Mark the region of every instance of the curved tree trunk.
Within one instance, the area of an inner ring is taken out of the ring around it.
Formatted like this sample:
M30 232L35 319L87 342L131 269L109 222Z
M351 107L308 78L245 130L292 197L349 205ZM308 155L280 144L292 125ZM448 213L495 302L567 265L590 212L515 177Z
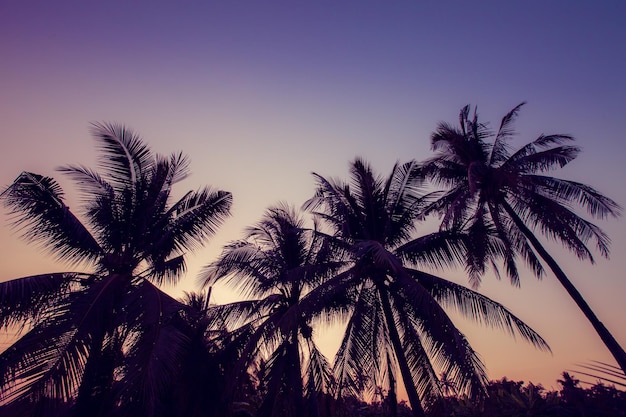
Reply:
M384 291L380 289L378 291L380 296L386 323L388 328L390 337L398 362L402 378L412 410L414 417L425 417L425 413L422 407L420 399L408 364L396 326L389 299Z
M548 265L558 280L592 325L626 376L626 353L622 347L594 313L582 296L556 262L550 255L531 231L508 203L504 202L503 206L516 225L540 256Z

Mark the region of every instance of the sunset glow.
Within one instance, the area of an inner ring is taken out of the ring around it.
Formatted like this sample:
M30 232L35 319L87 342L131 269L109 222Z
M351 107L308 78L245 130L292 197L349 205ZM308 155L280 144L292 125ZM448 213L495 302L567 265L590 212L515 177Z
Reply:
M89 122L107 121L125 124L140 134L155 153L165 154L180 151L190 156L192 175L178 187L178 193L208 185L233 193L233 213L206 247L191 256L184 282L165 291L175 296L198 287L197 276L203 266L216 259L225 243L241 238L243 229L257 222L267 207L283 200L298 207L314 193L313 171L323 176L347 179L349 162L358 156L368 160L377 172L387 176L395 161L424 160L432 156L429 138L439 122L457 123L459 110L467 104L477 105L480 118L496 129L502 116L520 102L527 101L516 124L515 149L544 133L572 134L583 151L575 161L554 175L588 184L626 206L624 118L626 111L626 2L532 1L526 2L399 1L289 2L276 1L174 2L6 2L0 6L0 144L0 187L6 187L24 170L58 178L71 207L78 209L74 185L54 169L69 164L95 167L97 155L89 131ZM573 302L549 272L541 282L524 270L519 289L487 273L478 291L502 303L545 338L553 353L540 352L525 342L461 319L457 322L487 366L491 380L505 377L555 387L560 374L592 359L614 364L612 357ZM610 260L595 252L596 264L581 261L552 241L546 245L620 345L626 346L626 219L596 222L612 239ZM3 208L0 225L0 281L45 272L68 269L35 245L25 244L10 226L10 216ZM338 328L316 328L316 336L330 361L341 339ZM238 294L217 286L213 301L220 304L238 299ZM463 270L444 270L439 275L469 286ZM0 350L7 346L11 337L0 334Z

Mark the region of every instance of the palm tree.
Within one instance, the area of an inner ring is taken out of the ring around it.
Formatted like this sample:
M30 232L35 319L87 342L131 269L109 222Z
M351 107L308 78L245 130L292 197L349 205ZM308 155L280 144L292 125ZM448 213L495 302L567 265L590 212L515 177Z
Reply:
M417 269L421 267L436 268L458 264L465 253L465 239L454 232L442 232L416 237L417 221L422 218L421 210L428 200L419 195L421 182L415 162L395 166L387 179L376 176L366 162L357 158L351 165L351 181L328 180L317 174L317 190L315 196L304 205L328 225L332 232L328 238L347 265L346 269L323 283L306 296L303 305L310 300L312 305L344 305L348 320L344 336L335 360L335 368L339 393L351 392L357 396L362 387L385 385L393 392L394 374L398 367L415 416L424 416L421 401L430 401L442 392L436 369L446 372L461 392L477 398L484 392L486 381L484 366L464 335L458 330L444 309L450 307L481 323L518 334L539 348L548 349L543 339L501 305L467 288Z
M187 307L183 312L183 317L189 337L188 346L184 356L179 363L180 372L169 397L171 402L171 409L178 413L172 416L192 417L225 416L228 411L228 405L222 399L227 380L226 370L237 354L236 347L228 343L231 335L224 325L223 320L211 312L215 306L210 303L212 289L210 286L207 291L199 292L185 292L180 301Z
M213 233L229 213L232 198L230 193L209 188L189 192L171 204L172 186L188 175L189 160L180 153L166 157L154 155L141 138L125 127L111 124L93 124L92 130L101 154L99 162L100 173L82 166L69 166L58 169L77 183L83 195L82 220L65 204L63 190L54 179L25 171L1 193L1 199L13 216L14 225L29 242L38 243L67 264L80 267L84 272L60 272L26 277L0 283L0 327L21 325L23 330L20 338L0 355L0 400L23 410L25 415L44 413L46 404L59 403L72 406L73 415L159 415L163 396L178 371L178 361L184 354L189 336L180 325L183 305L160 290L156 285L176 282L185 270L185 252L201 245Z
M460 128L442 122L431 136L432 148L437 154L423 165L425 174L437 184L448 188L436 205L436 209L443 214L441 226L443 230L465 225L472 236L473 245L470 258L470 268L474 273L474 284L478 284L478 277L486 262L492 262L497 272L496 258L502 257L513 284L519 285L519 274L515 258L520 255L538 278L544 275L543 260L590 322L621 368L626 374L626 354L623 349L594 313L576 288L538 239L536 231L551 239L560 242L580 259L595 262L587 243L593 242L602 256L609 257L609 239L601 229L575 212L574 207L581 207L593 218L618 217L622 211L619 205L588 185L549 176L545 173L569 163L579 155L579 148L568 144L574 138L563 134L543 135L512 153L508 142L514 133L512 124L524 102L504 116L495 136L485 124L479 123L476 112L470 119L470 107L466 106L460 112ZM493 232L500 239L495 246L488 236ZM493 142L486 141L493 136Z
M233 373L231 390L237 387L238 382L250 365L259 360L265 361L263 386L265 391L259 409L259 416L296 416L313 415L318 404L317 395L330 390L331 378L330 366L313 341L313 329L311 325L311 312L300 310L299 302L308 291L318 285L341 264L333 261L329 248L314 229L305 229L303 219L289 206L282 204L269 209L258 224L247 229L245 239L226 246L220 257L205 269L204 280L206 284L213 284L222 280L240 291L249 300L216 307L213 313L246 335L241 357ZM286 313L297 311L295 317Z

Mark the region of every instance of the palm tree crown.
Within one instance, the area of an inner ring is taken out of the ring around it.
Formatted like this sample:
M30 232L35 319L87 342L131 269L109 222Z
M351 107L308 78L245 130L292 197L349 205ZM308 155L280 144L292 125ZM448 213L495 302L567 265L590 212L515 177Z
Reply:
M561 134L543 135L512 153L509 142L514 133L512 125L524 102L505 115L496 134L491 132L485 124L479 122L476 112L470 118L470 106L461 109L459 128L442 122L431 136L432 146L437 155L424 163L423 172L437 184L447 187L446 193L432 207L442 214L442 230L465 226L470 234L469 268L476 286L487 262L491 263L497 273L497 259L503 259L512 283L519 286L519 273L516 260L519 255L539 278L544 274L543 262L549 267L590 321L622 368L626 373L626 354L598 319L558 265L538 240L533 230L563 244L581 259L594 260L589 244L593 243L600 254L608 257L610 238L598 227L575 212L576 207L582 208L592 218L618 217L621 213L621 206L588 185L547 175L550 171L564 166L576 158L580 151L578 147L571 145L573 137Z
M139 413L143 415L158 415L160 405L157 398L176 372L176 360L182 354L186 335L176 324L182 305L157 288L154 284L174 283L185 270L185 253L199 245L214 232L229 212L232 198L229 193L208 188L189 192L176 202L171 202L172 185L187 177L189 162L181 153L166 157L153 154L138 136L125 127L111 124L93 124L93 133L101 153L99 163L100 173L82 166L69 166L58 169L77 183L84 197L82 211L84 224L65 203L62 189L54 179L25 171L1 193L2 201L11 211L16 226L28 241L39 243L63 261L86 267L87 272L66 272L20 278L0 284L0 326L22 323L26 328L20 339L0 355L1 399L24 409L46 401L72 405L75 414ZM114 404L122 404L122 410L114 410Z
M469 289L417 269L421 267L437 268L459 264L466 251L464 237L454 232L438 232L416 238L417 225L429 200L420 195L422 182L416 162L395 166L388 178L377 177L366 162L357 158L351 165L351 183L329 180L316 174L318 183L316 195L305 204L332 229L328 238L347 264L347 268L312 291L306 298L317 304L341 305L337 299L345 304L349 319L342 343L335 360L339 389L358 393L365 386L386 385L393 394L396 368L399 369L415 415L423 415L421 403L441 394L441 388L436 369L447 374L460 391L476 397L483 393L486 380L484 366L466 339L445 312L444 307L454 307L472 319L511 332L517 332L540 348L547 348L545 341L501 305Z
M242 326L237 331L245 335L244 347L233 378L234 387L242 374L254 360L266 361L263 399L259 411L260 416L303 416L307 409L311 416L316 415L313 411L317 405L317 394L330 390L331 372L328 363L313 341L312 312L300 308L300 300L342 264L332 261L332 252L316 230L305 228L303 220L292 208L282 204L268 209L261 222L247 229L245 239L228 245L219 258L205 269L204 277L205 283L210 284L223 280L243 293L249 300L216 307L214 313L232 326Z

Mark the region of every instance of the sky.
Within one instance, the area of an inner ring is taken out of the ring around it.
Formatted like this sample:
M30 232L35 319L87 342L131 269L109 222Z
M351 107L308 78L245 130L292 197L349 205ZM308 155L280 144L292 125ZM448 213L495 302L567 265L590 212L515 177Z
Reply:
M140 133L153 151L163 154L182 151L191 157L191 176L176 187L180 193L207 185L234 193L233 214L206 247L189 258L189 272L179 286L165 289L175 295L194 288L201 267L215 259L224 243L241 238L243 228L256 222L268 207L282 200L299 207L314 191L313 171L327 177L348 178L348 164L358 155L369 161L377 172L386 175L396 161L423 160L431 156L429 137L441 121L457 123L459 110L467 104L477 105L480 118L496 128L502 116L517 104L526 101L516 124L515 148L545 133L571 133L583 151L578 158L555 175L588 184L626 206L624 117L626 109L626 3L620 0L586 1L312 1L113 1L104 2L0 1L0 186L9 185L22 170L56 177L65 190L69 206L76 205L77 190L54 169L71 163L95 167L97 153L89 131L89 122L120 122ZM522 341L460 319L458 323L481 356L492 379L505 377L556 388L561 372L593 360L615 363L589 324L551 274L539 281L525 270L520 289L486 274L480 291L505 305L548 340L553 353L540 352ZM548 244L562 267L615 338L626 347L626 279L626 222L623 218L597 221L613 240L610 260L598 258L595 265L578 261L575 256ZM0 281L28 275L67 269L39 248L22 242L12 229L5 209L0 214ZM324 351L331 357L339 342L338 329L316 329ZM222 287L213 293L216 303L232 301L236 295ZM467 285L462 271L440 271L443 276ZM9 339L0 335L0 348Z

